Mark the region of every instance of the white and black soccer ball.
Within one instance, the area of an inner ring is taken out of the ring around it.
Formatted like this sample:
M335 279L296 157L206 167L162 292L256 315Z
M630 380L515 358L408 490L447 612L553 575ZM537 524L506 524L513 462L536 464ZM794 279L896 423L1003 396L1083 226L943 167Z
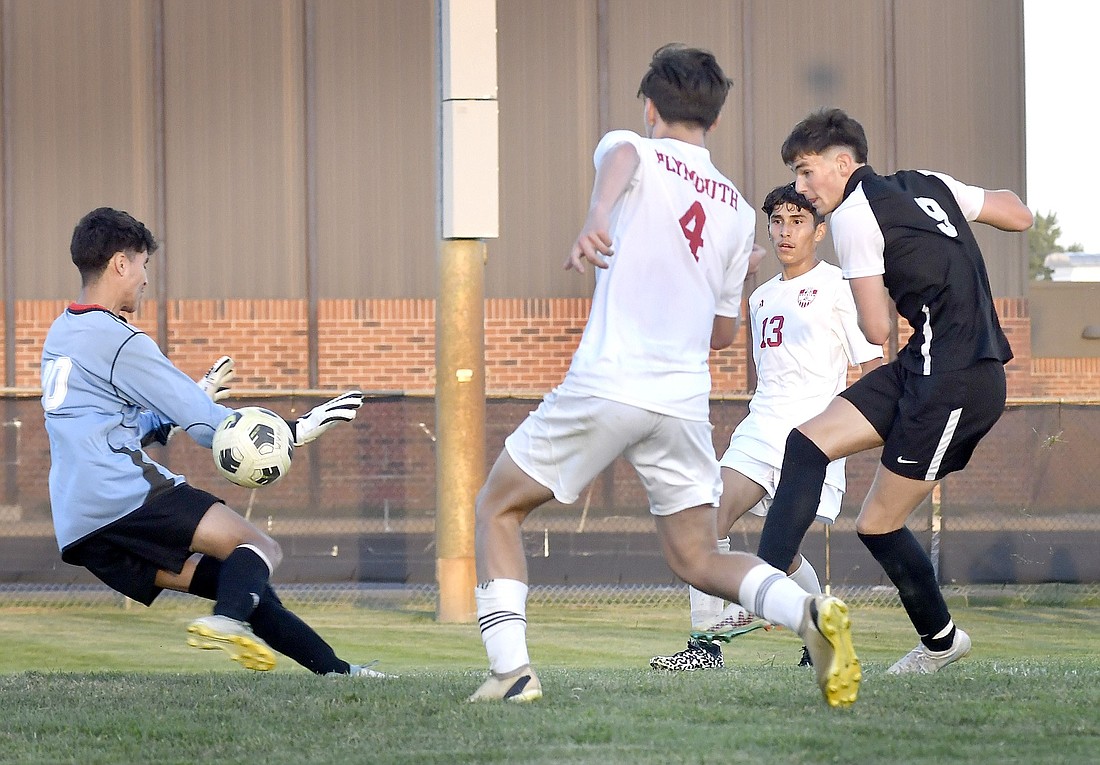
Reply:
M259 407L245 407L235 411L220 424L213 437L212 449L215 466L219 473L233 483L248 488L257 488L271 484L286 474L290 468L294 449L292 432L284 419L272 411Z

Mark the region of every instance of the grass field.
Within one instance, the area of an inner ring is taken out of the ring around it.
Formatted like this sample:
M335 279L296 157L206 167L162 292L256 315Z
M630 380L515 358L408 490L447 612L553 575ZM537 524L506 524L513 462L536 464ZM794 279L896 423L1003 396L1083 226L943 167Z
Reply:
M647 667L649 656L683 647L685 612L672 607L531 607L528 617L531 652L544 686L545 698L532 705L470 705L462 702L484 677L485 661L475 625L437 625L429 608L380 610L341 606L304 608L299 611L353 663L380 658L379 668L401 676L387 681L317 678L286 660L268 674L240 670L220 653L186 648L183 627L204 605L194 600L194 608L0 608L0 762L37 763L598 763L1016 763L1096 763L1100 757L1100 610L1022 606L953 607L953 614L975 639L972 657L935 676L896 678L883 671L916 642L901 609L853 609L855 641L866 671L859 701L849 710L831 710L822 702L809 670L795 667L801 642L788 631L754 632L726 648L726 669L685 675L658 674Z

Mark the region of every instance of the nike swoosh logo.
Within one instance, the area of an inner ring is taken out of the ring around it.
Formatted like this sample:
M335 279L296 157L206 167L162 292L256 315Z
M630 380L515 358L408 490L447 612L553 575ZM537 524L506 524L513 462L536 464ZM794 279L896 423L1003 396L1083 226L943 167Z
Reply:
M900 464L916 464L919 462L916 460L910 460L899 456L896 461Z

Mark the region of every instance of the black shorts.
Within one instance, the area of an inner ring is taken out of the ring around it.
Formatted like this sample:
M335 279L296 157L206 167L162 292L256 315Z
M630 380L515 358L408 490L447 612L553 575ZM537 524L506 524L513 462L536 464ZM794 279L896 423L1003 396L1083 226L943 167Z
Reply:
M910 371L896 361L876 368L840 394L860 411L884 440L881 464L893 473L912 479L931 481L965 468L981 438L992 428L1004 410L1006 399L1006 381L1003 363L998 360L982 360L966 369L924 376Z
M212 505L223 501L210 493L183 484L157 497L120 519L97 531L62 551L62 559L67 563L84 567L115 591L148 606L163 591L154 583L158 570L180 573L186 561L192 555L191 544L198 524Z

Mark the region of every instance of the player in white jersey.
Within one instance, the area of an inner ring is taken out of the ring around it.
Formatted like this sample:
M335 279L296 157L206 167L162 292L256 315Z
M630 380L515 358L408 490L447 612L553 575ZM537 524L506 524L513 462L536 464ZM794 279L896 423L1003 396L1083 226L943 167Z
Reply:
M754 230L754 212L730 181L713 166L704 140L716 121L731 84L710 52L671 44L655 52L638 92L644 98L645 138L624 130L607 134L595 150L596 176L588 215L564 267L584 272L586 261L599 268L589 319L565 380L510 436L478 496L476 509L477 613L491 674L469 700L531 701L542 697L541 684L530 663L526 641L527 572L520 527L529 512L553 498L568 504L620 454L632 464L645 486L664 556L673 571L691 585L726 599L751 604L754 611L803 635L814 657L820 689L829 705L846 706L855 700L861 670L851 645L847 607L836 598L812 597L776 570L748 553L718 552L716 511L722 488L709 425L709 349L728 346L733 340Z
M232 359L223 356L197 385L166 358L149 336L130 326L121 314L136 311L147 283L147 264L158 245L150 231L126 212L101 207L84 216L74 230L70 250L83 282L80 297L52 324L44 343L42 361L42 400L51 453L49 488L56 536L65 562L84 567L113 589L148 606L164 588L187 592L215 601L213 615L197 619L188 626L190 646L223 649L248 669L267 670L275 665L274 648L318 674L382 676L368 667L344 662L318 634L283 606L268 580L283 556L277 542L210 494L187 485L185 479L152 460L144 448L155 441L164 443L177 425L202 447L210 448L215 428L234 411L218 403L233 375ZM290 422L295 446L311 442L336 423L353 419L363 399L360 391L349 391Z
M809 202L789 184L770 191L762 208L768 218L769 238L783 271L756 289L748 300L758 384L745 418L734 431L728 448L720 462L724 490L718 516L719 530L727 530L747 512L766 515L779 480L786 438L791 429L823 410L845 386L849 366L859 365L864 373L882 364L882 348L866 341L858 325L853 296L838 267L817 259L816 248L828 230L823 216L817 214ZM736 602L723 609L723 600L689 587L693 635L684 650L669 656L653 656L651 667L679 672L723 667L722 651L714 637L724 638L760 624ZM832 523L839 513L845 486L844 459L829 464L816 516L823 522ZM822 592L816 571L806 558L798 556L787 575L810 594ZM718 540L720 549L730 549L727 537ZM802 664L810 663L804 650Z

